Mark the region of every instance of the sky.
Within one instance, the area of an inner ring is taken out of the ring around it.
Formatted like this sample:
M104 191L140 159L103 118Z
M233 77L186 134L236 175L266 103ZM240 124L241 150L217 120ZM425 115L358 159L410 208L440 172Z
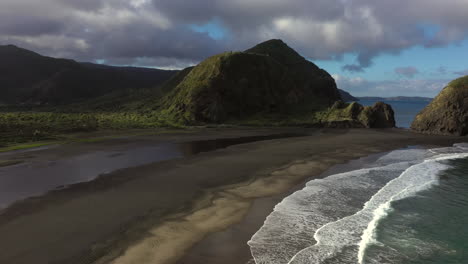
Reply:
M244 50L269 39L281 39L305 57L330 73L335 79L339 88L346 90L357 96L395 96L400 95L433 97L451 80L468 74L468 0L40 0L0 0L0 45L12 44L50 56L115 65L128 65L172 69L179 69L196 64L208 57L224 51Z

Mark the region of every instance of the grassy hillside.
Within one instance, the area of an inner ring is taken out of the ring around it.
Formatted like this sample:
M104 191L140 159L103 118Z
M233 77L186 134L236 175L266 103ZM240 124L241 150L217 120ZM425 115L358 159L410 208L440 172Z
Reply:
M448 84L431 103L418 114L411 126L413 130L424 133L433 134L455 135L462 136L468 135L468 76L465 76L452 81Z
M234 120L250 119L254 116L300 115L324 109L340 99L340 96L333 78L327 73L302 57L280 40L270 40L244 52L228 52L211 57L199 64L163 99L162 112L187 124L230 122Z

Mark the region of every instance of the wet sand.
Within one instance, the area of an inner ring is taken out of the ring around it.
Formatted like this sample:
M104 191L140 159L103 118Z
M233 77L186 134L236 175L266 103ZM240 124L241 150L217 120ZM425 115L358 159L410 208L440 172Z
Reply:
M0 153L0 157L7 160L0 160L0 209L7 207L13 203L30 197L39 196L56 189L63 189L74 184L91 181L104 174L109 174L120 169L129 168L172 159L177 159L215 150L238 144L274 139L300 136L300 134L284 133L269 135L203 140L173 142L164 142L152 141L148 139L131 141L126 140L120 141L114 141L114 144L107 144L103 146L99 144L91 144L83 149L83 145L65 146L56 146L52 149L48 148L42 148L25 151L24 150L10 153ZM76 151L67 154L70 149ZM192 138L186 136L185 139Z
M175 263L178 259L182 263L195 263L206 250L197 251L198 246L190 250L195 244L202 245L209 234L215 234L239 223L250 228L240 230L234 236L224 233L234 245L245 244L257 227L247 222L245 216L258 212L257 220L268 214L272 203L263 206L260 199L286 193L306 179L318 176L332 166L375 153L387 151L412 145L431 145L440 146L465 141L459 138L422 136L400 130L323 130L289 129L297 133L310 134L306 137L287 138L237 145L211 152L119 170L91 182L74 185L67 189L55 191L43 196L17 203L0 214L0 263ZM281 130L241 130L228 129L203 131L189 134L148 136L126 140L147 144L161 142L182 142L186 140L196 140L271 134ZM221 255L235 261L243 261L232 256L228 246L213 248L218 254L197 263L228 263L216 256ZM90 148L90 145L70 146L66 153L70 154L80 148ZM42 155L55 155L64 149L50 149ZM102 142L100 147L113 146L117 142Z

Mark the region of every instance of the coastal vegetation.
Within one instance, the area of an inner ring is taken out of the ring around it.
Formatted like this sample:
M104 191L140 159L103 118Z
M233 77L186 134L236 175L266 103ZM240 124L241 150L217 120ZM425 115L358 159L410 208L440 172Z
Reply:
M157 113L119 112L111 113L107 112L85 113L69 113L47 112L14 112L12 113L0 113L0 147L10 144L24 143L30 141L39 141L60 139L60 135L71 133L96 131L100 129L118 130L127 129L158 128L163 127L179 128L184 126L170 119L164 119Z

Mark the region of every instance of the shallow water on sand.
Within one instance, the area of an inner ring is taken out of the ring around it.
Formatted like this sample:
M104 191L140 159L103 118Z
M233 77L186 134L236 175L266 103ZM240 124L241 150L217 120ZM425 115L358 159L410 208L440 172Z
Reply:
M91 181L102 175L108 174L120 169L137 167L147 164L185 157L228 147L234 145L258 141L301 136L301 134L286 133L262 136L255 136L235 138L229 138L179 143L160 143L134 144L118 146L100 146L97 150L87 151L73 156L55 157L41 156L43 150L47 151L47 147L26 151L19 151L0 154L2 158L18 158L26 157L28 161L10 166L0 167L0 209L8 206L17 201L27 198L41 195L53 190L62 189L74 184ZM55 151L62 146L57 146L51 151Z
M40 195L51 190L64 188L69 185L93 180L100 175L106 174L120 169L142 165L153 162L182 157L181 153L174 144L167 143L152 146L108 151L105 150L95 151L61 159L39 159L12 166L0 168L0 208L5 207L16 201L33 196Z

